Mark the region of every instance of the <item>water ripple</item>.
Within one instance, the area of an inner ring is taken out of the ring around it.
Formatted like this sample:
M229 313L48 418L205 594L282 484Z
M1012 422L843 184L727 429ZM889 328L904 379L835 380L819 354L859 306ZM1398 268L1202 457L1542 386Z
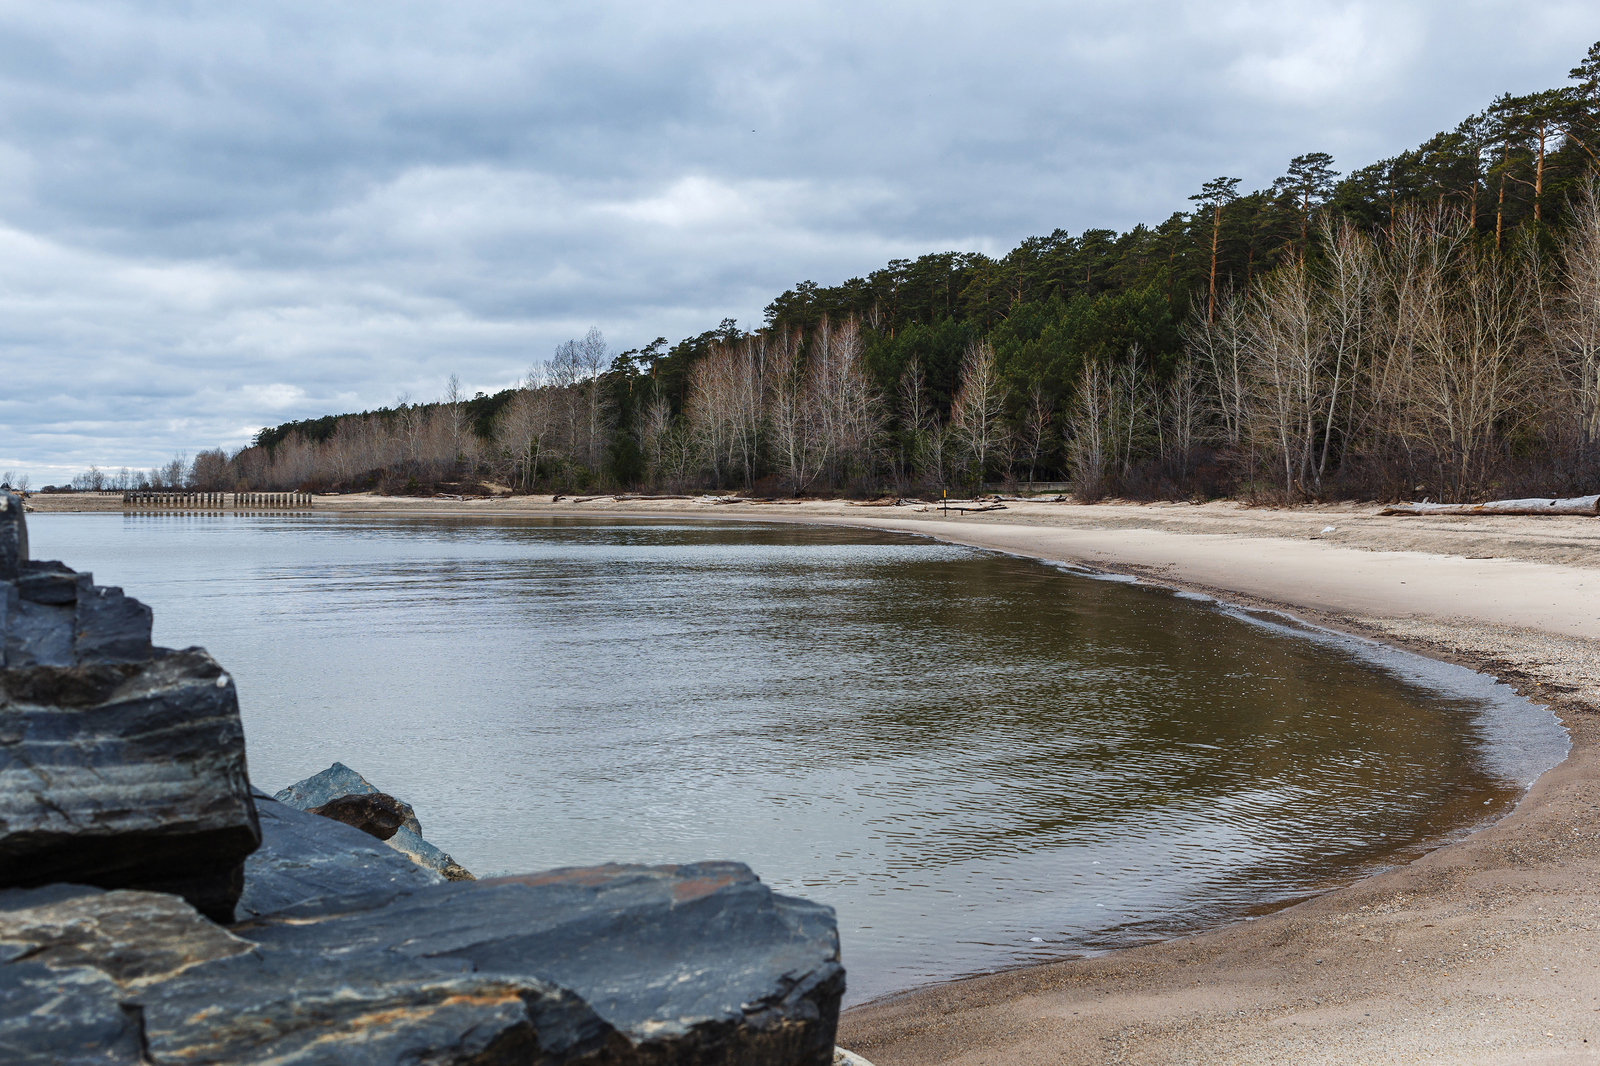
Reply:
M746 860L770 883L838 907L853 1000L925 980L1166 936L1300 897L1323 883L1402 858L1506 805L1563 743L1550 722L1484 679L1288 629L1273 619L994 554L867 531L640 521L35 516L35 551L86 564L155 607L159 640L210 645L241 686L254 779L272 789L340 759L414 803L429 833L471 869L488 872L610 861Z

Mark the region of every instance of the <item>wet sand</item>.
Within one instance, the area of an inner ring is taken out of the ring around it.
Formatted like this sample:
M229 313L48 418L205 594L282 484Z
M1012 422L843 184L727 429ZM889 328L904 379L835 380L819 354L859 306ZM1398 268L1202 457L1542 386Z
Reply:
M902 507L860 507L832 501L789 506L682 501L423 500L319 496L314 509L355 513L574 514L748 518L873 526L1138 576L1143 580L1264 607L1496 674L1555 710L1572 734L1572 751L1499 823L1417 860L1271 915L1155 945L926 987L854 1008L841 1021L839 1043L881 1066L918 1063L1600 1063L1600 656L1600 520L1579 518L1379 518L1374 505L1256 510L1233 505L1027 504L961 517ZM72 497L35 498L40 511L70 510Z

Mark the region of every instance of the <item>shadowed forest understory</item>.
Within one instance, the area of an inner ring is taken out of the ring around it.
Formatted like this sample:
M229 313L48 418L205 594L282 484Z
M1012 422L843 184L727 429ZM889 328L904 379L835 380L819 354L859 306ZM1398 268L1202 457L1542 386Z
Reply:
M443 400L278 425L233 455L214 449L150 472L91 470L74 481L77 488L184 487L205 490L472 491L482 483L522 492L615 489L748 491L763 495L969 492L984 484L1068 480L1079 497L1306 499L1579 495L1600 490L1600 42L1557 90L1508 96L1415 149L1340 177L1325 153L1300 155L1270 188L1241 195L1238 178L1218 177L1160 225L1029 238L1002 258L952 252L899 261L831 288L804 281L771 302L761 328L746 332L730 320L696 337L614 353L598 330L563 344L512 390L466 397L453 380Z

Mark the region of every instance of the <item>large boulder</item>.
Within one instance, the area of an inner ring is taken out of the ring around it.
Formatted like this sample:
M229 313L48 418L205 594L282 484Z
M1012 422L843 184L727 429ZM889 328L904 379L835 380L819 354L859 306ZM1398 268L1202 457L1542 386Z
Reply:
M177 893L218 921L229 922L243 882L243 862L259 843L260 832L247 778L243 735L233 682L207 653L199 649L164 652L145 664L26 668L0 672L0 887L25 887L64 882Z
M5 605L0 608L0 664L8 668L136 663L148 660L154 652L151 643L152 613L147 606L125 595L121 589L95 585L91 574L79 573L57 561L22 560L11 579L2 579Z
M146 1063L144 1026L138 1005L129 1001L128 991L142 982L160 981L190 967L247 953L254 947L207 920L177 896L136 891L107 891L79 885L53 885L36 889L0 891L0 1060L11 1066L78 1066Z
M147 607L59 563L28 560L25 522L17 499L0 493L0 576L0 619L0 643L5 669L0 671L0 888L70 882L109 888L137 888L178 894L218 921L229 921L242 884L244 858L259 844L259 829L247 778L243 732L233 682L203 649L152 649L150 642L151 614Z
M253 863L249 890L263 911L224 931L172 896L60 886L0 892L0 1060L15 1065L289 1063L371 1066L406 1063L814 1066L829 1064L844 978L831 908L775 895L739 863L705 863L674 867L610 866L475 883L404 883L427 874L376 847L377 861L344 886L341 873L318 888L288 866L296 853L327 875L339 866L334 854L363 837L357 830L263 802L265 846L286 862Z
M368 910L383 905L403 893L445 882L441 875L415 863L357 828L319 817L275 801L264 792L254 791L262 833L262 844L244 863L244 889L234 912L238 921L314 906Z

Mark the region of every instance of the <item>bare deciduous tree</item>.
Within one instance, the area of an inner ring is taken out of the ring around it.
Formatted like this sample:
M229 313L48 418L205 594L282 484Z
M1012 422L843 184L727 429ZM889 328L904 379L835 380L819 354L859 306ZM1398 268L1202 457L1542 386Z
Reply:
M1459 213L1442 214L1434 234L1434 283L1418 316L1414 374L1415 404L1411 428L1429 446L1445 492L1466 499L1480 482L1498 431L1511 428L1503 422L1517 410L1529 380L1527 359L1529 297L1527 272L1515 257L1478 253L1464 219Z
M530 370L522 388L515 393L496 418L494 431L496 444L511 460L514 481L526 491L536 483L549 439L558 419L553 391L545 387L546 367L536 367Z
M441 407L444 428L448 437L452 462L459 462L466 458L470 437L465 396L462 391L459 375L451 374L448 380L446 395Z
M610 363L610 351L598 327L591 327L577 347L577 364L583 387L583 400L587 415L587 431L582 454L590 470L598 474L602 467L604 444L604 429L608 414L603 393L600 387L600 376Z
M1107 367L1096 359L1085 363L1079 377L1067 421L1067 455L1075 493L1081 500L1094 501L1103 495L1112 458L1112 439L1116 432L1114 423L1115 387Z
M1221 293L1213 314L1201 315L1197 308L1190 322L1186 337L1186 354L1188 362L1209 372L1223 442L1237 450L1245 438L1250 393L1247 364L1248 301L1228 290Z
M1547 335L1559 387L1559 402L1575 436L1575 465L1581 476L1593 474L1600 459L1600 184L1591 178L1574 203L1568 230L1560 243L1556 260L1556 288Z
M883 428L882 401L873 387L864 366L858 321L853 317L836 326L824 321L813 344L806 376L806 402L813 414L812 432L818 468L832 470L835 483L869 476L874 452Z
M1180 361L1166 387L1164 401L1161 405L1163 461L1175 466L1179 479L1188 478L1193 454L1205 438L1208 430L1215 398L1206 391L1206 375L1193 359L1185 358Z
M220 448L199 451L195 456L190 469L190 485L198 491L216 491L225 490L229 483L229 456ZM126 476L117 478L118 483L112 487L127 488ZM127 468L123 468L122 474L127 475Z
M981 485L990 461L1009 432L1002 419L1008 397L1008 391L1000 375L993 346L986 340L969 343L962 361L959 387L951 406L950 426L960 435L969 456L974 480Z
M818 473L817 448L815 441L813 412L810 404L799 336L786 333L775 339L769 352L772 378L769 405L773 457L779 474L790 492L797 495L808 489Z
M1055 405L1053 398L1047 393L1041 381L1035 379L1029 388L1022 429L1022 441L1028 464L1027 482L1033 483L1040 459L1046 455L1054 435Z
M1319 305L1319 294L1304 258L1295 258L1285 263L1262 280L1251 297L1251 319L1247 350L1252 388L1250 439L1271 454L1281 474L1285 494L1297 495L1318 489L1316 452L1318 418L1324 407L1327 386L1322 363L1328 349L1326 324Z

